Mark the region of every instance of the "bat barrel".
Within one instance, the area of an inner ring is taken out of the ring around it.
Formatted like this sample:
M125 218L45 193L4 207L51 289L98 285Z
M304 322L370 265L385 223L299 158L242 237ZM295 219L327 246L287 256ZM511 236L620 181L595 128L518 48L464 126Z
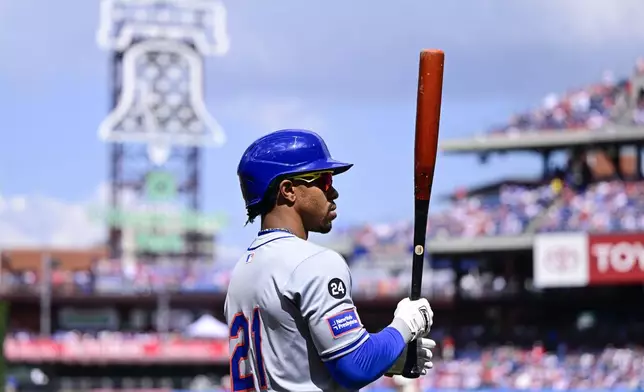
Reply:
M430 199L437 150L442 94L444 59L444 52L440 50L430 49L421 51L420 57L417 97L415 141L415 199L420 200L426 200Z

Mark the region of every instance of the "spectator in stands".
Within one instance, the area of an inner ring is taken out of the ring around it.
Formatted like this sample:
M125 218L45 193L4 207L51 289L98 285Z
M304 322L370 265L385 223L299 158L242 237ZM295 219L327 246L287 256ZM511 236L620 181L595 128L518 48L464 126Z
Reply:
M563 192L563 198L555 207L548 211L538 230L544 232L569 231L604 232L615 231L627 231L644 230L644 186L644 182L607 181L590 185L586 191L578 193L568 189Z
M601 127L625 113L625 101L629 94L629 78L616 81L611 71L605 71L601 82L587 87L573 90L561 95L553 93L547 95L544 99L541 106L525 113L513 115L505 125L494 128L489 132L493 135L503 134L516 135L526 132L549 130L593 130ZM644 71L644 58L639 58L636 63L634 74L641 75ZM636 109L631 116L637 125L642 123L640 109Z
M440 238L451 237L470 237L512 235L521 235L531 220L553 201L555 195L550 186L546 185L533 188L511 185L505 185L501 187L499 195L482 197L477 196L465 198L456 201L452 207L439 214L433 214L429 221L429 236Z

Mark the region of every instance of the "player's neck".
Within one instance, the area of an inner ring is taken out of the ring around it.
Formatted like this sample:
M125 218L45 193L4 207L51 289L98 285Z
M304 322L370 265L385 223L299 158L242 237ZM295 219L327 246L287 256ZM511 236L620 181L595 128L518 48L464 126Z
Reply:
M308 240L308 231L305 230L300 220L300 223L294 219L289 219L289 217L281 217L270 214L267 214L262 221L261 226L261 230L280 229L285 229L301 239Z

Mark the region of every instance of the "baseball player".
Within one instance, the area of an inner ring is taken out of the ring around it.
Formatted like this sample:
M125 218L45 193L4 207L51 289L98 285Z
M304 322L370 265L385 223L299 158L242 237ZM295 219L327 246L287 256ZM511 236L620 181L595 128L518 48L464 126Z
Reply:
M339 194L332 184L333 177L350 169L353 165L333 160L323 139L315 133L304 130L281 130L262 137L251 144L244 153L238 167L238 174L248 216L248 223L261 218L261 230L232 270L225 302L225 313L230 332L229 346L231 391L356 391L384 375L391 376L400 374L404 364L407 342L418 339L418 362L425 372L432 367L432 351L436 342L425 338L433 322L433 311L426 299L400 301L388 326L378 333L368 333L363 326L351 295L351 273L343 257L335 252L307 241L310 232L329 233L336 215L336 200Z

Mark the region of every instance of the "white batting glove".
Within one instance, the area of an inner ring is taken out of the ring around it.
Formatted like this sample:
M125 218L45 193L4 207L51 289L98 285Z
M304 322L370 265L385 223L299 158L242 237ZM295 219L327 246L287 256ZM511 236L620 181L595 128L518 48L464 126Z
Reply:
M432 363L433 354L432 350L436 347L436 343L434 340L427 338L419 338L417 341L417 362L418 366L421 370L421 375L425 375L429 369L433 369L433 361ZM401 375L405 364L407 352L407 347L405 347L402 354L385 374L386 376Z
M427 300L423 298L413 301L408 298L405 298L399 302L394 313L394 318L397 318L403 321L409 328L411 332L411 341L417 338L426 336L429 332L433 323L433 312Z

